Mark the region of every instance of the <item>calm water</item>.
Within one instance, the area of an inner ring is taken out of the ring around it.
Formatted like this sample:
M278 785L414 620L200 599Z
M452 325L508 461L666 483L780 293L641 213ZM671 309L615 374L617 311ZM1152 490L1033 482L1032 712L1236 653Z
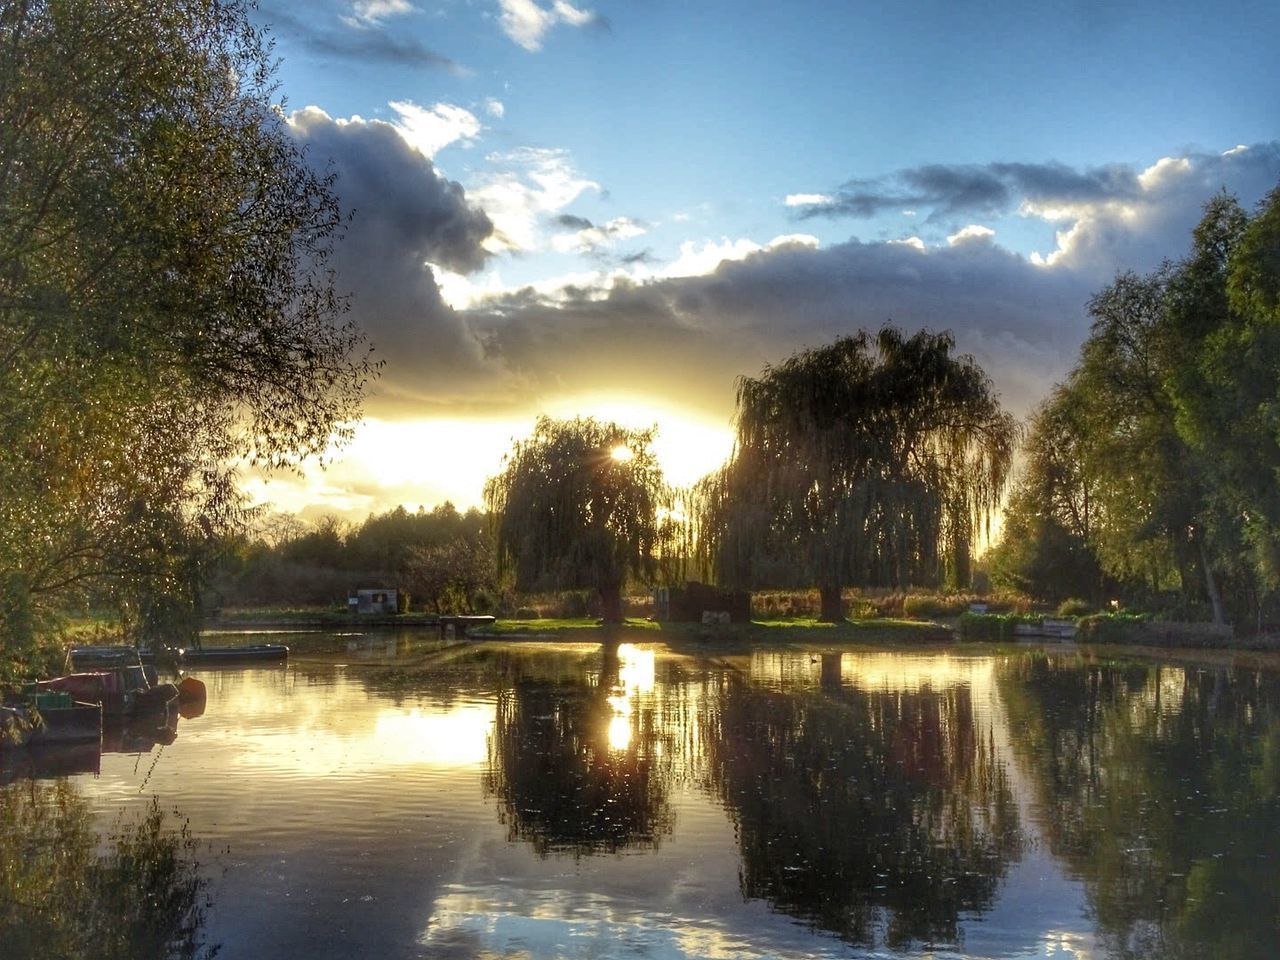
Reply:
M180 721L173 743L126 742L65 782L99 826L144 814L153 798L187 818L207 902L199 935L225 958L472 957L1271 957L1280 953L1280 671L1252 667L1115 660L1064 649L988 656L954 652L834 654L787 649L709 658L674 656L658 645L473 644L438 653L424 671L387 677L361 662L413 646L352 638L343 661L297 658L285 668L203 671L210 695L204 716ZM51 785L10 770L9 801L54 804Z

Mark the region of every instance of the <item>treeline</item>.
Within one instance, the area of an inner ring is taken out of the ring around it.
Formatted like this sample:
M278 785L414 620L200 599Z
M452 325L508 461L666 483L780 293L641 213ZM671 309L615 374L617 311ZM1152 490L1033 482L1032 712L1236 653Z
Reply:
M1177 618L1231 622L1240 630L1264 630L1280 619L1280 189L1276 189L1251 216L1227 194L1211 199L1193 233L1190 254L1147 275L1123 273L1089 301L1093 327L1073 371L1034 414L1023 450L1026 464L1006 510L1002 541L988 560L995 581L1042 598L1118 599Z
M485 513L472 509L461 513L449 502L431 509L411 512L402 507L370 516L359 525L348 525L330 515L309 526L286 517L224 542L204 600L207 613L224 606L345 606L349 593L358 588L396 587L408 592L414 607L436 612L489 610L495 603L496 578Z

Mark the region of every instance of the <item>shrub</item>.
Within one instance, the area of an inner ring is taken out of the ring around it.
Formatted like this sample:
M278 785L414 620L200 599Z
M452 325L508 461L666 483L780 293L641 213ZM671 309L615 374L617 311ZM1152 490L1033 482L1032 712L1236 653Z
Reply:
M1093 605L1085 600L1077 598L1070 598L1063 601L1057 608L1057 616L1063 618L1074 618L1087 616L1094 611Z
M539 619L539 613L535 608L527 607L522 607L515 610L514 619L521 620L530 620Z
M955 616L964 612L968 605L967 599L960 596L922 595L909 595L903 600L902 609L906 617L916 619L933 619L938 617Z
M960 615L958 622L960 638L966 641L979 641L1000 642L1011 641L1017 637L1016 627L1021 624L1041 622L1039 617L1020 614L980 614L965 612Z
M1126 613L1101 613L1084 617L1079 621L1077 638L1083 642L1110 644L1139 642L1136 636L1136 628L1147 620L1146 615Z

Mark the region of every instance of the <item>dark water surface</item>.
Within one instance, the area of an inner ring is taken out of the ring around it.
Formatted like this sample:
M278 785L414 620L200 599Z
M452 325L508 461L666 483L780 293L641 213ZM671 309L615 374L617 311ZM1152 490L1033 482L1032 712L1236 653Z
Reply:
M125 743L90 772L39 782L11 773L0 792L12 804L81 804L100 834L121 817L144 818L153 800L186 818L207 901L197 933L224 958L594 957L1271 957L1280 955L1280 670L1228 661L1144 661L1063 648L1006 652L819 652L789 648L723 656L681 656L652 643L550 645L471 643L435 653L427 665L389 676L366 665L367 657L420 651L425 640L350 639L340 658L296 658L285 668L200 671L210 694L204 716L181 721L172 744Z

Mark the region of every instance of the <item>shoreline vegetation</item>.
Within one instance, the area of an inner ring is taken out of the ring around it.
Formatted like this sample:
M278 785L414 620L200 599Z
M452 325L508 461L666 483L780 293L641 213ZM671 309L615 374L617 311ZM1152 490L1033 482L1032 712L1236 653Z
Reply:
M1042 621L1075 623L1078 632L1073 639L1056 641L1087 645L1124 646L1198 650L1247 651L1280 651L1280 635L1239 635L1213 624L1162 620L1123 611L1059 617L1052 611L990 613L954 612L946 597L918 597L920 604L938 612L931 615L861 616L830 623L814 615L788 615L755 611L750 622L729 624L659 621L647 616L629 616L612 625L595 616L498 616L492 626L470 630L472 640L597 642L601 636L650 633L654 642L734 644L748 645L802 641L826 644L1007 644L1021 641L1054 643L1053 638L1022 634L1014 629L1020 625L1038 626ZM356 614L329 607L261 608L228 609L203 621L202 632L206 646L219 646L226 638L248 633L298 633L345 631L377 632L438 626L438 616L422 612L387 615ZM64 644L126 643L126 632L105 619L82 619L69 622L63 635Z

